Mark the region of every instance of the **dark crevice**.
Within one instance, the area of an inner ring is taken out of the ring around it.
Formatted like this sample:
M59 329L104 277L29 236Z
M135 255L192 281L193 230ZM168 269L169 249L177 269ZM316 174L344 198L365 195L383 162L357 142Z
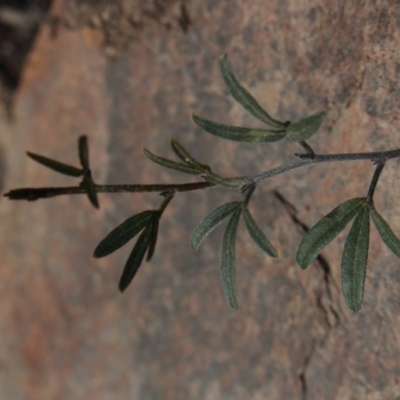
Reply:
M0 0L0 101L4 102L9 112L11 110L13 94L19 84L23 68L28 54L32 46L40 24L44 21L47 12L51 4L51 0L33 0L29 1L17 0L10 1Z
M307 383L305 377L305 372L302 372L299 376L301 388L301 398L302 400L306 400L307 396Z
M334 307L333 304L333 298L331 290L331 286L333 283L331 277L331 268L325 257L320 254L316 259L317 263L323 274L323 285L316 295L317 306L322 310L326 322L329 327L337 325L340 320L340 315ZM287 200L281 193L274 189L273 194L283 206L288 213L294 224L300 228L305 233L309 232L310 227L298 218L296 207ZM325 293L328 301L328 304L324 301Z
M331 268L327 260L321 255L319 255L316 260L318 265L322 272L322 283L315 293L317 309L321 312L327 328L325 334L324 333L320 339L315 340L313 347L306 356L302 367L298 376L300 382L301 392L301 400L307 400L307 386L306 373L314 354L317 349L323 347L334 327L340 323L340 315L335 308L331 288L334 284L331 274ZM276 190L272 192L277 199L283 206L289 215L295 225L299 227L303 233L307 233L309 231L310 227L298 218L296 207L292 204L279 192Z
M183 32L187 33L191 24L191 22L187 9L184 4L181 4L180 9L180 15L178 19L178 22Z

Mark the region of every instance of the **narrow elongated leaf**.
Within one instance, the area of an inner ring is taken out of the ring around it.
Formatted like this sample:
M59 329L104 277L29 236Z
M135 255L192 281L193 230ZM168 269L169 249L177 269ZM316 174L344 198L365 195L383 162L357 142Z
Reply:
M36 154L35 153L27 152L27 154L30 158L43 165L53 170L62 174L75 177L79 177L83 175L83 170L67 164Z
M247 90L243 88L237 80L232 71L227 61L226 55L220 58L220 67L221 71L224 81L230 92L233 97L250 113L255 117L267 124L271 126L276 128L280 128L285 127L284 123L274 119L264 110Z
M152 227L148 225L144 230L139 237L127 261L120 279L119 286L119 290L122 292L128 287L136 273L142 262L146 252L151 240L152 231Z
M293 123L287 128L287 132L294 141L305 141L317 132L321 125L325 117L326 113L324 111L319 113L315 114L305 118Z
M387 223L376 210L373 205L369 204L368 203L370 212L374 223L383 241L387 246L396 256L400 258L400 241L393 232L389 225Z
M171 139L171 147L177 156L183 161L187 164L188 164L199 167L203 171L204 171L211 169L207 166L200 163L191 156L188 152L177 140L173 139Z
M235 271L236 267L235 258L235 242L238 224L242 210L242 208L239 208L232 214L225 230L222 243L220 273L223 290L225 297L229 304L234 309L238 309L238 304L236 292Z
M232 126L230 126L208 120L195 115L193 115L193 120L195 123L206 131L216 136L226 139L239 142L258 143L266 143L280 140L286 136L286 129L274 130L266 130L251 128Z
M152 221L153 219L151 226L151 235L149 243L148 251L146 259L146 261L150 261L154 253L156 245L158 233L159 224L160 218L160 214L156 212L153 216Z
M368 257L370 224L369 219L369 208L364 206L355 219L346 240L342 258L341 271L342 290L347 304L352 311L359 311L362 304L367 261Z
M200 223L196 228L192 234L191 239L191 245L192 249L196 250L207 235L211 232L226 218L230 215L241 206L241 202L237 201L233 201L222 205L218 207L208 214Z
M266 253L272 257L278 257L275 249L262 231L258 226L251 215L246 205L243 205L243 209L242 212L246 227L250 235L254 241L260 248L262 250Z
M145 148L143 148L143 154L152 161L167 168L168 168L192 175L198 175L202 173L203 169L193 165L184 164L175 162L158 156L152 153L148 150Z
M341 204L334 209L309 230L299 246L296 257L298 263L302 269L306 269L317 257L324 247L334 239L357 214L365 203L365 198L354 198Z
M84 170L88 170L90 169L89 164L89 154L87 136L80 136L78 139L78 151L80 162Z
M112 253L124 245L141 231L145 226L150 224L150 222L154 215L154 211L144 211L129 218L110 232L99 244L96 248L93 256L96 258L104 257Z
M88 175L85 175L81 183L81 187L84 188L91 203L95 208L99 208L99 204L98 199L97 192L95 188L95 185L92 178L91 178L90 174L86 174Z

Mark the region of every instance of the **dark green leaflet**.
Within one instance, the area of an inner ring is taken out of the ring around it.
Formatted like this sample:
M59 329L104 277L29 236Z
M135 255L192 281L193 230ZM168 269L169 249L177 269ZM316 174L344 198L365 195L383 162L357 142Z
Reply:
M310 116L293 123L287 128L287 132L290 137L295 141L305 141L316 133L321 125L324 119L326 114L325 112L321 112Z
M119 284L119 290L122 292L128 287L136 273L142 262L151 240L152 234L152 226L147 226L143 231L139 237L127 261L122 274Z
M152 161L167 168L168 168L192 175L199 175L204 171L199 167L194 165L190 165L176 162L160 157L152 153L144 147L143 150L143 154Z
M27 152L27 154L30 158L43 165L53 170L62 174L75 177L79 177L83 175L83 170L67 164L36 154L35 153Z
M221 73L223 77L224 81L230 92L233 97L252 115L268 125L279 129L285 127L285 123L279 121L274 119L264 110L247 90L242 87L234 75L227 61L226 56L222 56L220 60L220 65Z
M324 217L308 231L299 246L296 257L297 261L301 268L306 269L317 257L324 247L334 239L356 215L358 213L365 203L365 198L356 198L347 201L341 204Z
M278 257L275 249L262 231L258 226L251 215L246 205L244 203L242 212L245 223L248 231L250 235L256 244L266 253L272 257Z
M141 231L145 226L149 224L154 215L154 211L144 211L129 218L110 232L99 244L96 248L94 252L94 257L98 258L106 256L112 253L124 245Z
M389 225L387 223L376 210L372 204L368 204L373 221L383 241L387 246L396 256L400 258L400 241L393 232Z
M236 267L235 252L235 244L237 229L241 214L243 208L237 208L230 218L225 230L223 237L221 252L221 260L220 271L223 290L226 300L233 309L238 309L238 304L236 292L235 271Z
M213 231L223 220L229 216L242 205L240 201L234 201L229 203L224 204L218 207L209 213L200 223L196 228L193 233L191 237L191 247L196 250L207 235Z
M89 162L89 154L87 137L85 136L80 136L78 139L78 151L80 162L84 170L88 170L90 169Z
M92 178L91 177L90 173L88 173L88 174L84 176L82 182L81 181L81 186L86 192L89 199L91 203L95 208L99 208L99 203L96 189Z
M365 205L358 214L346 239L344 250L342 258L341 271L342 290L347 304L352 311L359 311L362 304L367 261L368 257L370 224L369 219L369 209Z
M160 218L160 213L155 213L152 218L151 229L151 237L150 239L146 261L150 261L152 257L154 254L155 249L158 235L159 224Z
M277 141L283 139L286 134L286 129L274 130L267 130L234 126L230 126L208 120L195 115L193 115L193 121L207 132L222 138L238 142L259 143L265 143Z
M173 139L171 139L171 147L176 155L183 161L187 164L198 167L200 169L204 171L209 170L209 167L200 163L191 156L188 152L177 140Z

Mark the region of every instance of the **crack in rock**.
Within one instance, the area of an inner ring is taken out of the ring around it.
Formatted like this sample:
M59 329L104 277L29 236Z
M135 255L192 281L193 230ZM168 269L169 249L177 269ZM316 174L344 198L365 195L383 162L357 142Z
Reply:
M322 270L322 278L320 288L315 292L316 300L316 306L322 314L327 328L325 334L318 340L316 340L314 345L310 351L305 357L304 363L298 375L298 378L300 382L302 400L307 400L307 384L306 373L312 359L317 349L323 347L329 336L333 328L339 325L341 320L339 312L334 305L334 297L332 293L332 288L338 289L332 279L331 268L328 262L324 256L320 255L316 258L317 266ZM287 200L281 193L274 189L273 193L276 198L282 205L289 215L294 224L300 228L302 232L306 233L310 228L307 224L300 220L298 216L296 207Z

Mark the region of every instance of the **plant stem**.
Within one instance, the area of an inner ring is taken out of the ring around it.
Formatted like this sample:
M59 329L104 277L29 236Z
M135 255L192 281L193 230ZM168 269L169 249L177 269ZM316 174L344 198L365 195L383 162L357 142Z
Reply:
M344 153L323 155L317 154L303 154L298 156L307 159L283 165L250 177L245 178L244 182L248 182L252 181L256 183L291 170L308 166L321 163L330 162L349 161L368 160L375 163L384 164L387 160L400 157L400 149L391 150L382 152L354 153L342 154Z
M239 181L242 186L251 183L257 184L261 181L291 170L321 163L330 162L368 160L374 163L379 164L377 168L385 163L387 160L400 157L400 149L379 152L338 154L328 154L324 155L312 153L307 153L298 155L302 160L286 164L263 172L252 176L231 178L226 179L220 178L224 181ZM120 193L127 192L131 193L146 192L184 192L209 188L217 186L217 184L212 182L197 182L195 183L171 184L137 184L129 185L125 184L119 185L95 185L96 193ZM56 187L34 188L24 188L12 190L3 195L11 200L24 200L33 201L42 198L48 198L63 195L84 194L85 190L78 186L74 187Z
M378 164L376 168L368 191L367 200L368 202L372 202L375 189L382 171L385 165L385 163L381 163L383 164Z
M306 151L306 154L310 156L311 159L314 155L315 154L312 148L304 141L298 141L299 145ZM302 157L302 156L303 155L299 156Z
M97 193L122 193L127 192L131 193L146 192L163 192L167 191L176 192L183 192L196 190L200 190L217 186L213 183L209 182L198 182L194 183L172 184L122 185L95 185ZM84 189L78 186L73 186L69 187L55 187L33 188L25 188L12 190L3 195L11 200L23 200L34 201L43 198L48 198L63 195L85 194L86 193Z
M175 193L171 192L167 195L166 195L158 210L161 216L164 211L174 196L174 194Z

